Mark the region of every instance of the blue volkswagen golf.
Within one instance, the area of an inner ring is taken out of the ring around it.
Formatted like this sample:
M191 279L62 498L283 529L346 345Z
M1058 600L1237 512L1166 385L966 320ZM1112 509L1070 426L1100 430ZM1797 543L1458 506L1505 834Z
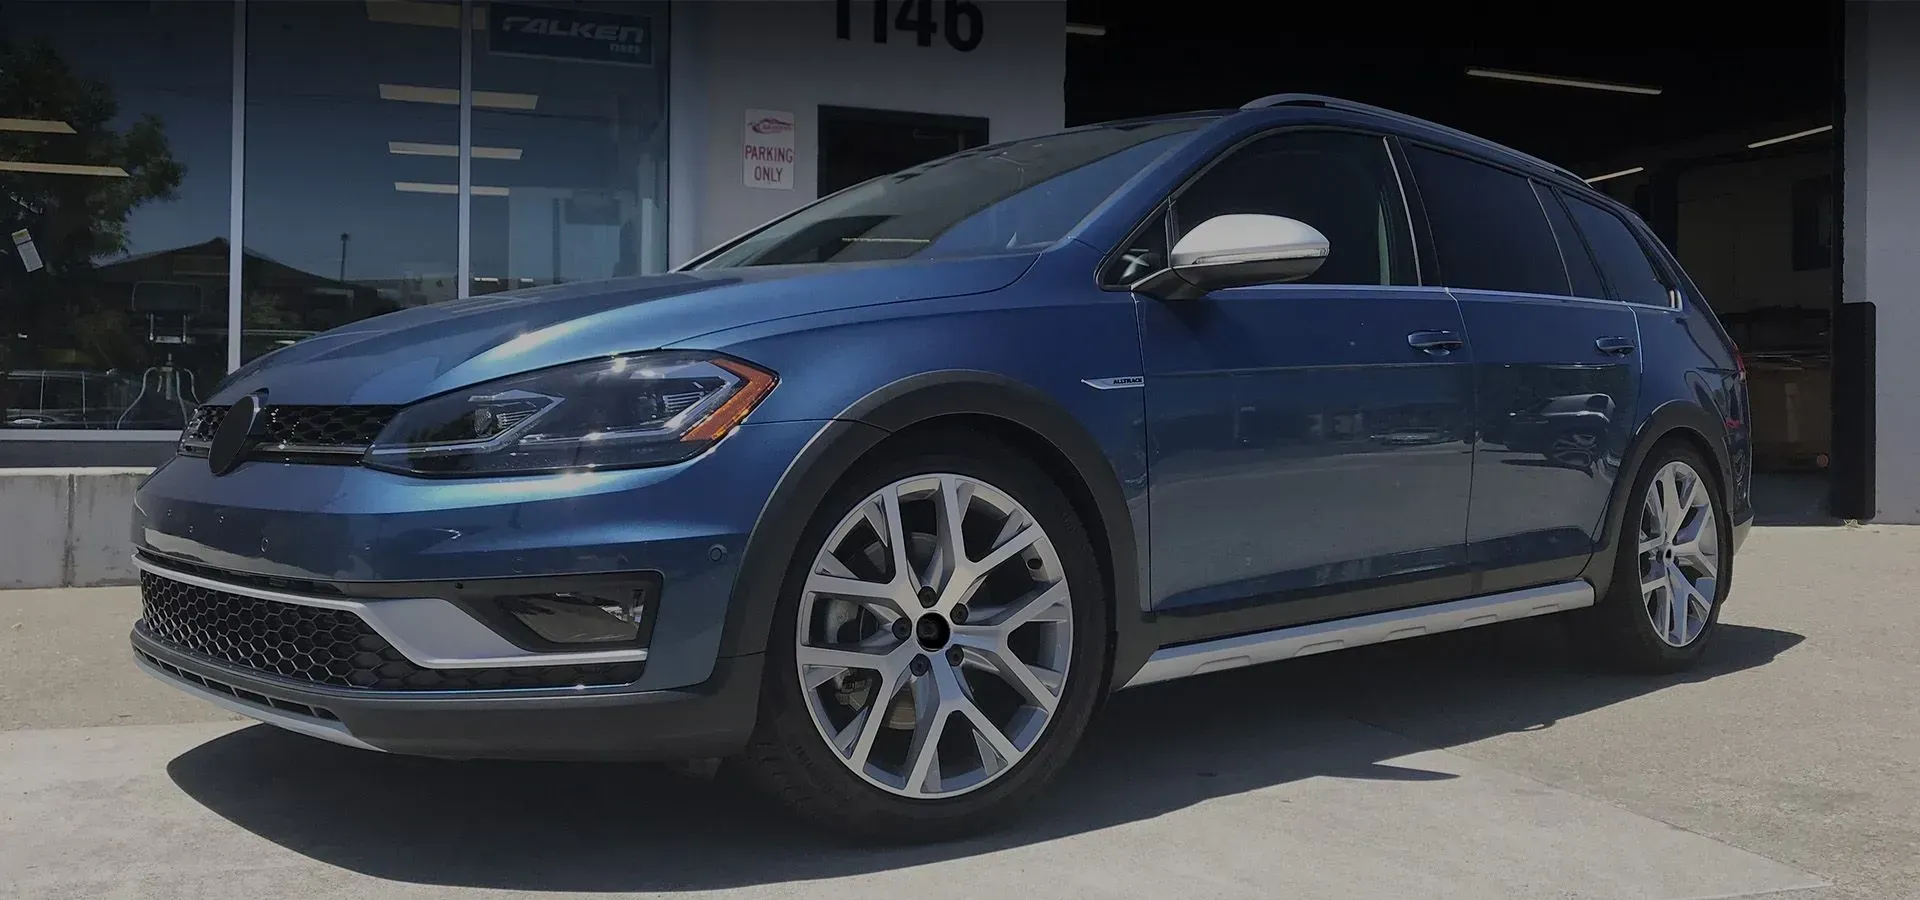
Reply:
M1651 673L1689 667L1709 644L1751 510L1746 386L1738 352L1677 262L1635 216L1561 168L1442 126L1333 98L1279 94L1237 109L1109 123L970 150L842 191L733 240L667 275L526 290L398 312L313 337L236 370L186 427L177 455L141 487L134 524L144 613L131 633L136 664L179 689L278 727L361 749L451 758L723 760L796 810L833 828L908 840L951 836L999 822L1059 771L1110 691L1225 669L1549 613L1600 663Z

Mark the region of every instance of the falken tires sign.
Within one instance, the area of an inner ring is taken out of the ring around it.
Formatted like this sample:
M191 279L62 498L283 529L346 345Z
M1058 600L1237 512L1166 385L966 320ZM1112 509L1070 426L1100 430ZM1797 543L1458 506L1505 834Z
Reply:
M653 66L655 54L653 21L650 17L537 6L524 6L493 3L488 10L489 52L500 54L641 66Z

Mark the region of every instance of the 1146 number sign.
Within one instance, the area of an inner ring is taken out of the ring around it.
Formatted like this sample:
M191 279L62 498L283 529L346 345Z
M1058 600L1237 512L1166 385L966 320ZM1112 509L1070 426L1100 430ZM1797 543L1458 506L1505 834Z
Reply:
M970 52L980 45L984 29L983 14L979 6L970 0L872 0L871 38L874 43L887 43L893 31L911 34L920 47L932 47L935 35L943 35L949 46L960 52ZM836 0L836 32L839 40L852 40L854 28L852 0Z

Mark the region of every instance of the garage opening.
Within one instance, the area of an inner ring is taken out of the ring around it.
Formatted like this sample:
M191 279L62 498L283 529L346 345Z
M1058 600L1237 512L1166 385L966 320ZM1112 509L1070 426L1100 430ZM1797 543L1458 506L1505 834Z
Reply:
M824 196L850 186L986 143L988 136L989 121L981 118L823 105L818 109L819 155L817 182L819 196Z
M1258 96L1283 92L1319 93L1382 106L1475 133L1565 167L1639 212L1677 255L1742 350L1753 400L1757 506L1761 522L1812 523L1871 516L1871 440L1848 438L1869 431L1870 364L1860 322L1836 321L1839 304L1839 64L1843 6L1839 0L1800 2L1731 27L1724 19L1679 24L1653 7L1590 6L1595 27L1582 29L1517 21L1473 22L1444 10L1366 9L1345 13L1287 7L1284 28L1255 28L1218 18L1167 15L1164 5L1069 0L1066 109L1069 125L1185 110L1232 108Z

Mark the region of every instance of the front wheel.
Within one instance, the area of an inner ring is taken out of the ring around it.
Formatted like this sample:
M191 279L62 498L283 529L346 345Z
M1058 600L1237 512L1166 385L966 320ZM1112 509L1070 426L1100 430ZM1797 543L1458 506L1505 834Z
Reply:
M1731 527L1725 510L1724 495L1704 458L1689 447L1675 443L1654 449L1635 479L1619 532L1615 569L1609 590L1589 613L1591 646L1606 665L1636 671L1664 674L1685 669L1696 663L1715 627L1731 578Z
M1068 501L1038 468L1004 447L969 436L948 434L897 449L835 489L807 531L786 582L770 639L760 725L743 761L747 774L803 815L842 831L906 842L954 836L995 824L1036 791L1061 767L1086 727L1105 677L1108 600L1089 539Z

